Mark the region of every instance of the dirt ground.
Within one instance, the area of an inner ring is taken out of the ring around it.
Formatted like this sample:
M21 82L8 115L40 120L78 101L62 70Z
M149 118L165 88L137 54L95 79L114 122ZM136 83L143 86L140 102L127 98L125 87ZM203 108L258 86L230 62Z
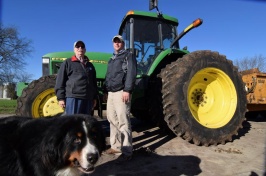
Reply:
M177 176L181 175L190 176L198 175L207 176L266 176L266 118L254 119L250 119L243 124L244 128L240 130L239 135L234 138L233 142L229 142L224 145L213 146L207 147L191 144L179 137L167 135L161 132L160 129L149 124L146 124L132 117L133 140L134 150L132 160L122 163L117 163L116 160L117 156L102 155L94 173L90 174L90 176ZM109 135L109 124L105 117L102 119L98 118L101 122L107 135ZM107 143L109 140L109 136L107 138ZM0 115L0 116L8 116L6 115Z
M239 135L234 138L233 142L229 142L224 145L210 146L211 147L198 146L191 144L179 137L170 136L162 133L159 128L144 123L132 117L133 140L134 150L132 160L122 163L117 163L116 160L117 156L102 155L94 173L89 176L177 176L181 175L192 176L196 175L211 176L215 175L220 176L266 176L266 118L255 119L251 119L243 123L244 128L240 130ZM109 134L109 124L107 120L103 118L102 123L107 135ZM108 143L109 138L107 138Z

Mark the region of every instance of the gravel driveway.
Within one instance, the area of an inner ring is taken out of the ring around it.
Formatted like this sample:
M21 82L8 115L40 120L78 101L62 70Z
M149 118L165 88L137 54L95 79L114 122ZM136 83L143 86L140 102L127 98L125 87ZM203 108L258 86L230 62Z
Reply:
M234 138L233 142L229 142L224 145L210 146L211 147L198 146L191 144L179 137L164 135L159 128L148 125L133 118L132 120L134 149L133 160L117 164L115 160L118 156L109 156L103 155L100 160L95 172L89 176L173 176L185 175L190 176L194 175L211 176L266 176L266 118L259 121L251 120L244 122L243 127L240 131L238 136ZM108 132L108 123L105 119L102 124Z

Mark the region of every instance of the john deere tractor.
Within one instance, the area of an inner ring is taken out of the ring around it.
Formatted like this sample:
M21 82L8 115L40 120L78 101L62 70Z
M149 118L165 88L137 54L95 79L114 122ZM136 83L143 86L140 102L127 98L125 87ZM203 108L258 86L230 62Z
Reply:
M157 0L150 0L150 10L157 8L156 12L130 11L125 15L120 26L118 33L123 36L126 48L136 56L138 73L132 98L131 112L134 117L147 120L154 122L161 127L165 126L177 135L197 145L203 145L207 146L212 145L222 144L232 140L233 135L237 134L239 129L242 128L242 123L245 119L246 105L246 94L241 76L233 63L224 56L216 52L205 50L190 52L185 47L181 48L178 41L188 32L192 29L201 25L203 20L197 19L179 34L177 30L178 22L176 18L160 13L157 6ZM56 78L56 74L62 62L73 55L73 52L58 52L56 53L50 53L43 56L43 76L37 80L34 81L24 88L19 98L16 111L17 115L24 115L31 116L36 118L46 116L50 116L64 112L59 106L54 91L54 87ZM105 76L108 61L112 54L110 53L101 53L87 52L87 55L96 68L99 91L98 102L97 108L100 116L105 108L105 103L102 99L102 87Z

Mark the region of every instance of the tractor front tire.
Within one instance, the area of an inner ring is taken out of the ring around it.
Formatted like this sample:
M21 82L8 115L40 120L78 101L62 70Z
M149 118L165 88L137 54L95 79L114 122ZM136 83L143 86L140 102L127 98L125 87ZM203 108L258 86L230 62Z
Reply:
M17 99L17 105L16 114L20 116L27 116L36 118L43 117L53 116L55 115L62 114L64 110L58 105L58 103L54 90L54 88L56 80L56 75L51 75L47 76L44 76L30 83L28 87L24 88L24 89L21 96Z
M242 124L245 119L246 105L246 94L241 76L235 66L233 66L232 61L226 59L226 57L215 52L205 50L203 51L198 51L187 54L168 65L162 70L159 76L162 80L162 94L165 119L170 129L177 135L197 145L202 145L207 146L211 145L224 144L228 141L232 141L232 136L238 134L238 130L242 128Z

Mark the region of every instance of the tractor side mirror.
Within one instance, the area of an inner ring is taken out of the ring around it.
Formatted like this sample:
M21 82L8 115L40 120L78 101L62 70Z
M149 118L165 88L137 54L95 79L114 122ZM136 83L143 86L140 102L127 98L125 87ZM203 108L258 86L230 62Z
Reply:
M158 0L149 0L149 10L151 10L155 8L157 8L158 2Z

